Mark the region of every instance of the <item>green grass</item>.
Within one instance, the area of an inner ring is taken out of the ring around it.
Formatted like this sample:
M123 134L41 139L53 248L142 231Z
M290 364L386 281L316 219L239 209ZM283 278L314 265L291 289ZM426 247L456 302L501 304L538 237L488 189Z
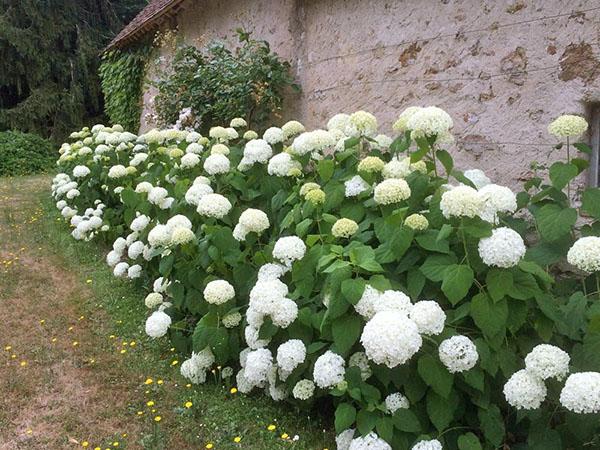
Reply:
M116 279L104 261L102 249L95 243L73 241L64 222L60 219L46 192L37 192L46 214L31 227L32 237L37 245L54 254L67 271L77 274L82 284L88 284L93 295L82 300L82 311L91 318L90 331L96 335L99 344L104 352L119 351L118 343L136 341L136 347L123 347L129 350L123 357L123 368L115 367L115 376L134 377L139 380L139 388L133 393L127 411L106 411L109 416L117 415L121 421L142 420L144 424L140 445L146 449L199 448L230 449L315 449L334 448L330 424L324 423L319 411L300 410L287 403L275 403L260 392L249 396L229 393L235 380L222 380L217 369L205 385L186 387L187 381L179 375L179 364L186 356L173 353L166 339L151 340L146 337L143 328L148 312L143 303L144 293L141 287L129 282ZM147 405L147 401L155 401L154 412ZM155 381L148 385L143 384L148 377ZM239 445L233 441L236 436L242 437ZM190 408L183 407L188 400L194 405ZM162 417L160 423L153 420L158 414ZM276 425L276 430L269 431L269 425ZM155 383L160 379L165 380L161 386ZM285 432L289 439L280 438ZM104 310L105 314L98 314L98 310Z

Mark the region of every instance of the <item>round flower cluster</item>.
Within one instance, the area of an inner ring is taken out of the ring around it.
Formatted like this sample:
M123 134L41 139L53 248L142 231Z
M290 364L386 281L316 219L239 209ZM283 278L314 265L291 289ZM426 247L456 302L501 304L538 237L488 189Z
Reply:
M290 176L293 172L294 169L301 170L301 164L297 161L293 160L292 156L288 153L280 153L275 155L270 159L268 164L267 171L269 175L274 175L279 177Z
M498 213L514 213L517 208L517 202L516 195L507 187L494 184L488 184L478 190L483 197L484 201L483 207L479 215L483 220L494 224L498 224Z
M579 373L575 373L569 376L560 394L560 402L567 410L577 413L584 413L588 414L600 412L600 373L596 372L583 372Z
M336 141L333 134L325 130L313 130L315 131L305 132L295 138L291 146L292 152L300 156L312 153L314 158L317 156L326 149L335 145Z
M422 231L426 230L429 226L428 220L425 216L421 214L416 213L408 216L404 221L404 225L416 231Z
M392 450L392 447L385 441L377 436L374 432L370 432L370 433L363 437L358 437L352 440L348 449L349 450Z
M186 154L200 154L203 152L204 148L202 145L196 142L191 142L186 148Z
M282 237L277 240L272 251L273 257L279 260L287 266L291 266L294 261L302 259L306 251L306 246L300 238L296 236L290 236L286 237Z
M588 123L584 118L576 115L562 115L549 124L548 128L548 132L558 138L569 137L574 137L582 135L588 128Z
M405 363L421 348L422 343L422 339L419 333L417 325L403 313L399 311L387 311L377 313L373 318L368 321L364 328L360 339L365 349L366 354L368 358L377 364L385 364L387 367L392 368Z
M205 171L210 175L214 175L227 173L230 169L230 161L226 156L222 154L217 153L215 154L211 154L204 162L203 166Z
M480 240L478 246L478 251L481 258L484 263L489 266L494 266L504 268L508 268L516 266L526 253L526 247L520 235L515 231L506 227L500 227L492 231L492 235Z
M198 203L197 211L200 215L220 219L227 215L231 209L232 206L228 199L220 194L211 193L203 196Z
M525 362L526 368L529 372L543 380L550 378L554 378L561 380L568 374L569 368L570 356L563 350L555 346L547 344L543 344L535 346L530 353L525 358Z
M476 189L480 189L489 184L491 184L491 181L482 170L478 169L471 169L464 171L463 175L470 181L472 182Z
M525 409L527 410L539 408L546 396L547 390L543 380L525 369L523 369L514 373L509 379L504 386L503 392L508 403L517 409Z
M248 208L241 214L237 224L233 232L234 237L238 240L241 241L245 240L247 234L251 232L259 234L268 229L270 225L268 217L263 211L256 209Z
M124 177L128 175L128 172L126 167L122 165L115 165L110 168L108 172L108 177L114 179L120 178Z
M379 157L375 156L367 156L360 161L357 167L358 172L373 173L377 173L382 171L385 165L385 164Z
M443 331L446 318L446 315L437 302L433 301L420 301L415 303L410 310L409 317L416 325L419 333L428 336L440 334Z
M600 271L600 237L594 236L587 236L578 239L569 250L567 254L567 261L572 265L585 272L591 273Z
M453 125L452 119L448 113L437 107L431 106L429 107L421 108L413 113L406 123L406 127L411 130L413 138L435 136L441 136L449 132Z
M273 366L273 360L271 352L267 349L261 348L252 351L247 354L244 369L244 377L249 384L255 387L263 387L266 383L270 372Z
M472 218L479 215L481 213L484 203L484 199L478 191L468 186L462 185L452 188L441 195L440 208L444 217L446 218L455 217L467 217Z
M296 383L292 391L293 397L300 400L306 400L312 397L315 389L315 385L313 381L306 379L302 379Z
M277 127L270 127L264 132L263 137L264 141L272 145L282 142L284 139L284 133L282 129Z
M398 133L403 133L409 129L407 125L410 118L417 112L423 108L416 106L412 106L407 108L399 115L397 119L394 123L392 127L393 130Z
M375 186L374 193L374 199L377 204L384 205L394 204L409 198L412 193L408 184L405 180L401 179L390 178L383 181Z
M397 410L402 409L408 409L410 405L408 400L403 394L399 393L393 393L388 395L385 399L385 405L387 414L394 414Z
M287 122L281 127L284 135L284 139L288 139L301 133L305 131L304 125L297 121L292 120Z
M238 117L234 118L230 121L230 127L236 128L240 128L247 127L247 123L245 119Z
M213 189L208 184L198 183L194 183L186 192L184 197L185 201L189 204L197 207L201 200L205 195L213 193Z
M331 231L333 236L339 238L348 238L355 234L358 230L358 225L354 220L343 218L336 221L332 227Z
M298 339L291 339L280 345L277 351L276 359L282 381L284 381L294 369L304 362L306 355L306 348L303 342Z
M220 126L216 126L211 128L210 127L209 134L210 137L218 140L227 141L230 139L230 134L226 128Z
M306 193L305 198L308 201L312 204L316 206L317 205L321 205L325 203L326 195L324 191L319 188L317 189L312 189Z
M345 187L345 197L355 197L359 195L363 192L369 189L369 184L359 175L355 175L344 183Z
M433 440L422 440L416 443L411 449L412 450L443 450L443 446L442 446L441 442L436 439L431 439Z
M357 136L363 136L374 137L377 131L378 125L376 117L372 114L364 111L356 111L349 116L349 121L344 131L346 135L354 137Z
M250 166L256 163L265 164L272 157L273 153L272 149L268 142L262 139L254 139L247 142L245 146L242 160L241 164L244 166Z
M208 347L200 352L192 352L191 357L183 362L180 369L181 375L192 383L197 384L204 383L206 380L206 373L210 367L215 363L215 359L209 347Z
M235 289L230 283L225 280L213 280L208 283L205 288L203 292L204 297L207 302L211 304L217 305L221 305L234 298L235 294Z
M91 171L87 166L80 165L76 166L75 166L72 173L73 173L73 177L77 178L81 178L85 177L91 173Z
M248 141L251 140L256 139L258 138L258 134L254 131L252 130L248 130L244 133L243 138Z
M147 295L144 302L145 302L145 306L150 309L153 309L163 303L163 297L161 293L153 292Z
M237 326L241 323L242 317L242 315L238 312L234 312L229 314L225 315L221 321L223 325L227 328L233 328Z
M345 132L348 127L350 123L350 115L343 113L339 113L332 116L329 120L327 124L327 129L330 131L339 130L337 131Z
M476 346L467 336L457 335L443 341L439 346L438 351L440 360L446 367L450 373L464 372L474 367L479 357Z
M167 332L170 326L172 321L170 316L162 311L155 311L147 318L145 326L145 331L148 336L152 338L156 338L163 337Z
M316 360L314 365L313 376L314 381L319 388L329 388L334 386L343 381L345 372L345 363L344 358L339 355L328 350Z
M226 156L230 154L230 150L229 149L226 145L221 143L217 143L212 146L210 152L211 155L221 154Z
M183 155L180 162L181 168L187 169L192 168L199 164L200 160L200 159L197 155L192 153L188 153L188 154Z

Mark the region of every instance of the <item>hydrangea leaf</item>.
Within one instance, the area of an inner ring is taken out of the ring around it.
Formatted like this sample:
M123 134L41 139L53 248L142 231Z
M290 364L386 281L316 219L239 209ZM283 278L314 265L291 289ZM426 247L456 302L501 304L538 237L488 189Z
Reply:
M464 298L473 284L474 276L473 270L469 266L460 264L454 264L447 267L445 271L441 288L444 293L450 302L454 305Z

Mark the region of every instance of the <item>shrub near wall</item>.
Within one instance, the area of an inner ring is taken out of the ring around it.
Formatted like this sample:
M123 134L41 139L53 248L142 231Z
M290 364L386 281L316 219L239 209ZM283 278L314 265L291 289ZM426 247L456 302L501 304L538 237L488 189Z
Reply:
M242 393L262 389L274 399L310 406L319 401L334 402L338 449L413 449L578 448L597 445L600 404L599 322L597 273L600 268L598 189L585 190L581 210L591 215L590 224L576 230L577 211L563 192L585 165L579 157L549 167L549 181L534 178L519 195L493 183L479 170L457 171L445 147L451 140L452 119L440 108L408 108L394 125L397 139L377 134L377 120L367 112L335 115L324 130L306 131L298 121L267 129L260 140L241 118L233 120L230 128L211 127L208 137L177 130L154 130L139 137L115 127L98 126L75 135L76 142L63 145L52 193L63 216L70 221L75 239L105 239L114 242L107 259L116 276L128 277L148 286L146 333L155 339L168 335L179 351L192 354L181 366L182 375L195 383L205 382L207 370L220 365L224 374L237 370L236 383ZM587 126L581 118L561 117L549 130L562 139L582 134Z
M24 175L42 172L47 170L54 165L56 154L51 143L47 140L37 135L15 131L5 131L0 133L0 176L11 176Z

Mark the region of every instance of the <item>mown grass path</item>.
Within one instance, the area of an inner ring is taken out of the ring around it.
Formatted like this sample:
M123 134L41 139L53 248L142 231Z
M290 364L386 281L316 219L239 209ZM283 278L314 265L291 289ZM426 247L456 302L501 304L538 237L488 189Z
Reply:
M211 449L316 449L333 448L331 433L322 430L322 425L304 412L292 410L289 405L275 404L261 395L245 397L235 392L234 380L222 379L219 368L215 370L210 383L202 386L190 386L178 373L181 356L169 348L167 340L151 341L143 333L144 317L143 292L132 284L115 280L103 262L101 252L96 244L74 242L68 234L65 224L54 216L48 198L49 176L0 179L0 450L27 449Z

